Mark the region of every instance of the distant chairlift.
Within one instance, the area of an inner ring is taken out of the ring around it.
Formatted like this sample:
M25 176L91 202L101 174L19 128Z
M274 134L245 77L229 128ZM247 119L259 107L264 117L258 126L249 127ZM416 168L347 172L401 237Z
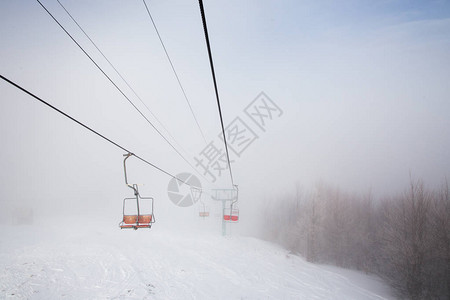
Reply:
M141 197L139 193L138 186L137 184L129 184L127 180L126 164L126 160L134 154L129 153L125 155L124 164L125 184L132 189L133 189L135 197L131 198L125 198L123 201L123 218L119 225L121 229L132 229L136 230L140 228L150 228L155 221L153 210L153 205L154 199L150 197Z
M193 200L194 202L199 201L201 206L200 205L199 216L200 217L204 218L209 217L210 214L208 209L202 199L202 189L195 187L192 186L191 188L191 192L193 197Z
M223 213L223 215L224 221L229 222L238 222L239 220L239 209L237 205L238 197L238 187L236 184L234 187L236 190L236 195L235 199L231 202L230 207L226 208L224 208Z
M208 208L201 200L201 204L199 213L199 217L205 218L210 216L210 213Z
M210 214L208 210L206 210L208 209L204 207L203 210L202 209L199 213L199 217L204 217L202 218L209 217Z

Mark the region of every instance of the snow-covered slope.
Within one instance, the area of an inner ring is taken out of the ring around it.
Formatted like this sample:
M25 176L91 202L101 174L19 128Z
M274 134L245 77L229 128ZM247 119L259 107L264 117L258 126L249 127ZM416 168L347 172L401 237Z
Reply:
M62 219L37 226L0 226L0 298L13 299L392 299L388 288L376 278L359 273L327 266L319 266L305 262L302 258L290 254L280 247L257 239L245 237L223 237L210 234L166 231L156 226L150 230L121 230L111 224L99 220L77 224L77 219Z

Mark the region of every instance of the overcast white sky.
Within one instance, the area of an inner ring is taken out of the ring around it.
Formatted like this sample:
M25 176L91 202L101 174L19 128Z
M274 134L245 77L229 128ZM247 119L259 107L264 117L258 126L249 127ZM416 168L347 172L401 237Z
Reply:
M409 179L409 173L434 186L450 175L450 1L212 1L204 0L225 125L239 116L250 126L256 125L245 119L244 108L263 90L284 112L270 123L265 132L253 127L259 137L238 157L232 153L234 179L241 189L241 202L254 203L269 195L285 194L293 190L296 182L308 189L320 180L354 192L371 192L380 195L402 192ZM0 73L112 139L173 174L193 171L126 101L50 17L36 1L1 1L0 6ZM47 204L64 209L84 210L91 206L121 210L121 199L131 193L123 185L122 152L2 81L0 85L1 202ZM61 1L176 139L174 143L192 164L205 146L141 1ZM208 142L213 141L219 146L220 125L197 1L149 1L149 7ZM84 36L55 0L44 0L44 4L105 71L147 115L145 109ZM169 214L177 208L169 202L166 191L169 177L136 161L130 163L132 180L146 184L145 188ZM209 188L230 187L229 173L224 173L214 186L203 182ZM147 117L162 130L152 116Z

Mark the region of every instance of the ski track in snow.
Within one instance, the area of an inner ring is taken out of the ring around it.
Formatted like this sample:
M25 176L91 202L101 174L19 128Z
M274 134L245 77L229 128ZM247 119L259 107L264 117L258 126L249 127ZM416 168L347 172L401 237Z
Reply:
M377 299L394 299L386 286L374 277L355 272L327 266L314 265L275 245L257 239L245 237L224 237L207 234L189 234L175 233L154 228L150 230L123 230L113 227L83 225L73 228L56 227L48 224L41 226L0 226L0 299L7 299Z

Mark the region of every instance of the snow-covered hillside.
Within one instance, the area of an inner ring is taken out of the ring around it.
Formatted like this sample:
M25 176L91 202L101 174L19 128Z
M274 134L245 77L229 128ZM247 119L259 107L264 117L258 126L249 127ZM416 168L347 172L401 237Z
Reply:
M150 230L121 230L108 221L100 220L80 223L76 218L50 220L40 225L0 225L0 299L15 299L393 299L388 288L376 278L356 272L311 264L279 247L264 241L247 237L223 237L209 233L177 232L165 230L156 225Z

